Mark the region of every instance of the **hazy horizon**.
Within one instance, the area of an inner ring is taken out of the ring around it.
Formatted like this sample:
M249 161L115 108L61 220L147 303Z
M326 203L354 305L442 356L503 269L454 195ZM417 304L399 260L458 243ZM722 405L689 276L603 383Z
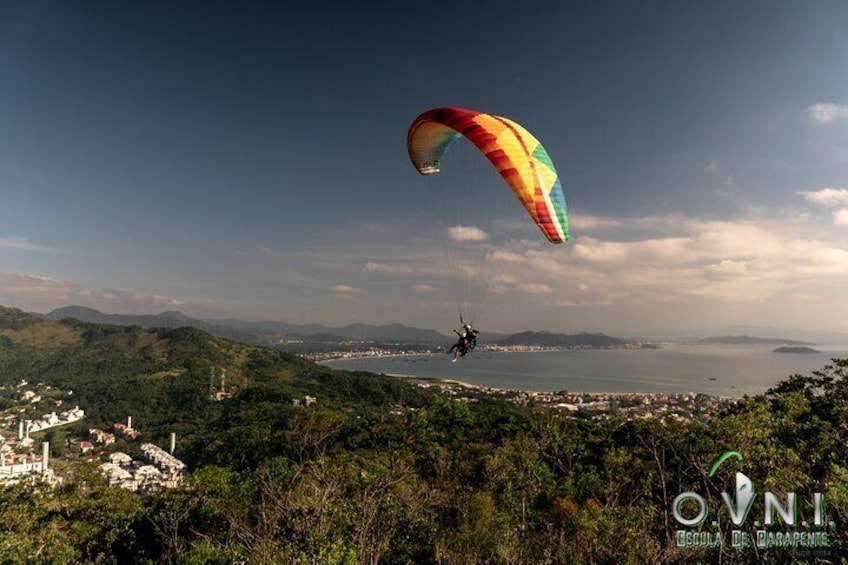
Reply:
M545 145L562 178L573 240L561 246L548 246L529 221L510 239L493 237L479 245L490 256L508 257L512 271L490 282L498 289L478 325L495 333L527 329L635 335L748 325L848 333L848 74L848 3L749 0L706 3L542 3L517 18L512 3L492 2L483 10L462 4L443 11L454 22L474 22L457 33L441 34L439 18L419 17L400 4L267 6L204 2L75 5L12 1L0 5L0 192L0 303L38 313L75 303L110 313L135 314L177 310L198 318L264 319L329 325L400 323L447 332L458 322L431 212L406 153L406 129L420 111L453 104L507 116L523 124ZM489 217L493 226L506 225L516 217Z
M806 341L814 345L848 345L848 332L842 332L794 327L776 327L749 325L734 325L720 327L686 328L675 330L661 330L618 333L601 329L590 332L586 330L559 331L544 327L517 327L498 330L485 329L483 336L494 334L506 336L526 332L577 333L599 333L619 338L631 339L668 340L673 341L728 336L746 336L756 338L771 338ZM227 322L254 323L283 323L293 325L318 325L331 329L366 323L358 321L342 324L321 324L317 322L294 323L284 319L274 318L208 318L188 316L201 322L226 324ZM118 311L105 311L94 308L98 313L109 316L156 316L169 313L176 313L189 316L178 309L130 313ZM419 329L440 331L448 340L452 337L451 331L440 327L414 326L396 321L383 324L365 324L369 325L384 325L399 324ZM56 308L45 311L22 310L40 316L48 316L55 310L67 308L93 308L77 304L67 304ZM3 307L15 307L7 304L0 304Z

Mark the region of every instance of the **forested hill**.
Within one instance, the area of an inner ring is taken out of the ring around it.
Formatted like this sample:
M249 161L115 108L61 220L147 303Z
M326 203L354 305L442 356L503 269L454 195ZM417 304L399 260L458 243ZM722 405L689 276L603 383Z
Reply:
M814 344L803 341L779 338L762 338L743 335L737 335L733 336L717 336L700 339L697 343L704 345L786 345L809 346Z
M496 342L498 345L513 346L572 347L601 348L621 348L633 343L629 341L597 333L562 334L558 333L528 331L512 335Z
M235 427L232 418L237 417L241 425L252 430L243 437L254 438L257 430L266 430L265 442L272 433L266 428L278 425L281 430L293 401L309 395L318 399L319 409L353 409L360 411L400 404L422 405L429 394L399 379L377 375L333 370L286 352L225 340L191 327L146 329L136 326L120 326L86 323L70 319L54 321L27 314L15 309L0 307L0 384L13 384L24 380L72 390L75 401L87 412L86 425L109 426L132 415L135 426L150 439L164 440L174 430L184 451L190 451L189 463L209 458L209 428L218 428L225 436ZM255 448L244 438L233 444L233 452L220 457L241 457L234 453ZM224 393L227 402L211 402L209 393ZM221 372L226 371L225 390L221 390ZM257 458L268 449L256 449Z

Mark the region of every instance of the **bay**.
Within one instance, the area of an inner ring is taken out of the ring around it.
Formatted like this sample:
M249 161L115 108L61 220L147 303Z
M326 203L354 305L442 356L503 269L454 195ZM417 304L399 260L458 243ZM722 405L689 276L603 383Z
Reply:
M831 362L831 358L848 358L848 345L815 346L821 353L797 354L774 353L771 347L748 347L673 344L657 349L566 350L527 352L498 352L478 351L454 364L446 354L375 357L327 361L322 364L339 369L357 370L404 376L453 379L489 387L538 391L680 393L693 392L730 397L759 394L794 374L809 374Z

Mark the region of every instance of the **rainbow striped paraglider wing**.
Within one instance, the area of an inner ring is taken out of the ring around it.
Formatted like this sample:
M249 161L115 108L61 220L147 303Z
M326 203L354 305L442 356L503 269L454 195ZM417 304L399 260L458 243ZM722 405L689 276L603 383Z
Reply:
M443 107L430 110L417 117L409 128L407 142L410 157L417 171L424 175L439 173L443 156L462 135L476 146L495 167L550 242L561 243L569 240L567 210L562 188L555 167L542 144L520 125L506 118L457 107Z

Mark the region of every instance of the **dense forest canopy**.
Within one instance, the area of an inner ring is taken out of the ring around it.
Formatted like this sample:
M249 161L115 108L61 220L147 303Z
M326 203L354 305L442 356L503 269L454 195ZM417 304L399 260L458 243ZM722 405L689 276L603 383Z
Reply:
M178 433L177 453L191 468L186 486L146 496L106 486L94 463L72 458L56 462L56 470L72 478L56 490L22 485L0 489L0 554L3 563L419 563L423 564L632 563L740 563L837 562L848 554L844 525L848 512L848 362L839 359L814 374L789 376L765 395L751 397L707 423L586 418L486 397L467 404L392 377L332 370L290 354L223 340L191 328L151 329L44 320L10 309L0 309L0 382L8 387L24 379L70 390L88 415L80 427L107 426L131 414L147 440L163 444L171 432ZM736 549L728 546L677 548L672 502L680 492L700 492L711 510L707 521L718 520L716 531L727 534L734 529L756 534L753 518L737 528L729 522L720 492L731 489L737 470L752 478L757 496L750 516L763 517L763 492L797 492L801 518L812 521L811 494L824 493L827 514L832 520L829 548ZM238 390L223 402L210 401L210 378L224 367ZM729 461L710 477L712 461L729 449L744 455L744 462ZM307 395L318 400L309 408L291 402Z

